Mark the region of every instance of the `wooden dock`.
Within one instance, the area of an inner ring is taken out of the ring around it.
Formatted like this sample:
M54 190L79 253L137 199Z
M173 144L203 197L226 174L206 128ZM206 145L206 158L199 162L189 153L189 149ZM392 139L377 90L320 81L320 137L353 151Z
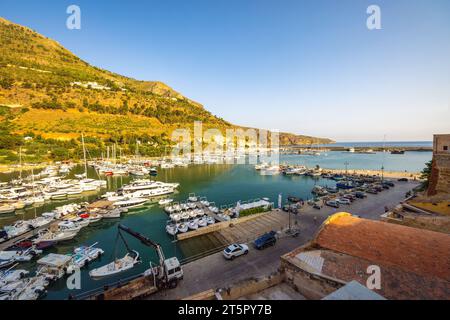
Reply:
M224 238L228 242L232 242L236 239L245 238L257 233L263 233L272 230L278 230L288 224L288 214L277 210L273 210L266 212L252 215L244 217L216 223L196 230L178 234L177 236L177 240L184 240L203 235L216 232L220 234L220 238Z
M0 243L0 251L2 251L12 246L16 243L26 240L33 237L37 235L40 230L45 229L51 226L54 222L53 221L36 229L33 229L23 234L8 240L4 242Z

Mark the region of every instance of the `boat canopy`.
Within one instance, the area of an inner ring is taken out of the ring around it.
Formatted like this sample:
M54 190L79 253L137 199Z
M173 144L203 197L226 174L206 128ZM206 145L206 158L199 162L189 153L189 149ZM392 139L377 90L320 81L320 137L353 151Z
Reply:
M71 260L73 258L69 257L71 256L58 254L51 253L46 256L38 260L37 263L41 265L46 265L46 266L59 268L64 266L68 264Z

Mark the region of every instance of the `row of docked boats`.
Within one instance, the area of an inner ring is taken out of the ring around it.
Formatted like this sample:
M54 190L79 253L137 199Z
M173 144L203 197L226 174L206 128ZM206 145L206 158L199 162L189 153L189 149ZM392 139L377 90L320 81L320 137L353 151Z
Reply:
M17 269L17 263L6 269L0 271L0 300L37 300L46 294L46 289L50 286L52 282L72 273L81 268L86 267L90 262L99 258L105 253L101 248L97 248L97 243L90 246L83 246L74 248L73 252L66 254L57 254L51 253L43 257L37 261L37 267L32 277L29 270Z
M131 208L138 207L155 198L166 196L175 192L179 185L178 183L168 183L146 179L138 179L140 180L135 180L119 189L118 191L105 193L102 197L106 200L112 202L115 207L122 208Z
M187 201L183 202L170 203L164 207L165 212L169 215L170 219L166 226L166 232L170 235L174 236L178 233L183 233L210 225L215 223L216 221L214 217L208 214L208 212L214 213L218 213L219 211L214 202L209 202L206 197L198 197L192 193L188 197Z
M23 181L20 185L5 185L0 188L0 214L14 213L16 210L20 210L32 205L39 206L51 200L57 200L66 199L70 197L78 197L87 192L94 192L106 187L107 182L103 180L89 179L85 178L79 179L63 179L57 176L52 177L48 177L28 183Z

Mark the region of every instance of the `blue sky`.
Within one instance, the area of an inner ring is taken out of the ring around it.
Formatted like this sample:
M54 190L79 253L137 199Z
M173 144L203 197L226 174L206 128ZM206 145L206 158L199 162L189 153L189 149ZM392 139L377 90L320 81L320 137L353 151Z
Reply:
M0 0L0 16L31 28L57 41L83 59L94 65L138 79L162 81L189 97L200 102L213 113L236 124L332 138L341 141L380 141L386 135L386 140L432 140L432 133L450 133L450 0L370 0L306 0L246 0L82 1L40 1ZM69 30L65 27L67 5L80 5L82 13L82 30ZM382 30L369 31L366 27L366 9L372 3L381 7Z

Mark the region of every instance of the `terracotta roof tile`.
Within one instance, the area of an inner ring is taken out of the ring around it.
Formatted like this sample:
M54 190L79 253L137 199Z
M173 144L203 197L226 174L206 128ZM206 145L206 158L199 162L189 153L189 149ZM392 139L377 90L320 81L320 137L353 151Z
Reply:
M316 245L325 248L389 266L395 266L401 269L424 276L434 276L450 282L450 235L436 232L377 221L357 218L348 214L343 213L333 215L324 224L313 241Z

